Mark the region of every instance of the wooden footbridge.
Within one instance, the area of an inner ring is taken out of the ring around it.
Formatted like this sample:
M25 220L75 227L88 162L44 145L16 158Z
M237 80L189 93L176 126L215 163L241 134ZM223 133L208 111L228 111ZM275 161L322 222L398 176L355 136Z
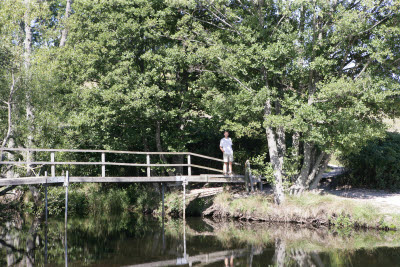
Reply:
M43 171L41 175L25 177L9 177L0 179L0 186L39 184L70 183L81 183L85 182L94 183L102 182L113 183L130 183L155 182L168 183L172 182L221 183L241 183L245 182L244 175L239 174L231 175L223 175L223 170L213 167L200 165L192 163L193 158L199 158L210 161L220 163L222 168L223 160L216 158L189 152L149 152L127 151L103 150L63 149L49 149L7 148L0 148L0 166L5 165L18 167L28 169L32 166L38 166L42 169L48 169L50 175L45 174ZM64 170L71 166L77 166L81 165L99 167L99 176L91 176L71 175L71 171L69 171L70 175L56 175L56 171L60 174L60 165ZM107 175L107 166L132 167L144 167L146 170L143 176L111 176ZM55 161L57 154L65 154L67 153L90 153L90 158L98 158L98 161ZM111 162L106 160L109 154L141 155L145 158L145 162ZM180 156L186 158L186 163L171 164L163 162L161 163L151 163L151 156L164 157L169 155ZM174 175L162 176L154 176L152 169L161 167L168 168L180 168L183 173L179 173L175 172ZM2 161L3 153L17 153L24 156L24 160L12 161ZM30 155L37 152L44 153L48 153L48 161L29 161ZM196 169L196 173L192 173L192 169ZM234 163L236 166L241 164Z
M0 166L5 165L10 168L16 167L17 173L31 173L34 167L40 175L23 177L17 177L18 175L8 175L14 177L0 178L0 186L35 185L41 184L45 185L45 201L46 219L47 217L47 186L63 183L65 190L65 218L67 218L68 200L68 187L70 183L161 183L162 187L162 213L164 217L164 188L166 183L182 184L183 188L183 207L186 207L186 186L190 183L246 183L247 191L251 187L252 192L254 182L249 167L248 163L245 171L245 175L240 174L230 175L224 175L222 169L192 163L192 158L198 158L222 165L224 160L190 152L149 152L127 151L103 150L62 149L0 148ZM135 173L143 173L143 176L117 176L107 175L107 166L128 167L136 167L145 168L145 171ZM56 153L65 155L67 153L87 153L91 155L85 159L98 159L99 161L92 160L82 161L56 161ZM70 170L71 166L93 166L90 173L93 173L93 169L98 169L99 176L80 176L70 175ZM108 155L112 159L116 159L115 155L122 155L140 155L145 162L123 162L107 161ZM182 170L181 173L169 171L170 175L166 176L157 176L153 175L152 168L161 168L178 168ZM169 155L179 156L186 158L186 163L165 163L165 156ZM29 161L33 153L41 153L40 158L47 158L50 160L34 161ZM162 163L151 163L151 156L158 156ZM3 161L4 153L8 153L8 161ZM18 157L25 160L10 160ZM183 217L185 217L185 208L183 208ZM192 174L192 168L197 169ZM49 176L46 170L51 171ZM232 164L240 166L237 162ZM261 189L262 183L258 181ZM57 175L56 171L62 175Z

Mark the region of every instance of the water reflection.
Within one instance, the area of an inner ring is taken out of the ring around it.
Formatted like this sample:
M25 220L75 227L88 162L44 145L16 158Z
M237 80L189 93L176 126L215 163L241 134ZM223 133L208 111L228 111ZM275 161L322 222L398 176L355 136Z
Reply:
M13 220L0 225L0 266L35 266L49 264L53 266L71 266L190 266L200 265L213 266L347 266L396 266L400 259L400 233L364 232L340 232L324 229L309 229L293 226L275 226L261 223L233 222L217 222L208 219L168 220L122 214L121 216L107 217L71 218L66 225L66 220L50 220L47 224L39 218L20 217L16 215Z
M35 248L38 244L42 243L41 237L37 232L40 224L42 220L38 218L33 219L29 226L29 228L24 224L22 219L18 218L17 220L14 220L4 223L0 229L0 242L1 254L5 256L5 264L3 265L4 262L0 261L0 265L5 266L35 266L36 262Z

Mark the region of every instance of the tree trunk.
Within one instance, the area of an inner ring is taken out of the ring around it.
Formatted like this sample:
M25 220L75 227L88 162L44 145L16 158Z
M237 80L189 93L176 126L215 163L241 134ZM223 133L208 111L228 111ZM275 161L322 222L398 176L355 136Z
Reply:
M67 37L68 31L66 23L69 16L71 10L71 6L72 0L67 0L65 13L64 22L64 30L63 28L61 38L59 46L61 47L65 46L66 41Z
M282 172L284 176L284 167L283 169L284 163L284 159L286 152L286 139L284 127L280 126L276 128L277 141L277 145L279 158L281 167L282 167ZM281 106L279 102L280 101L275 101L275 108L276 114L281 114Z
M305 184L307 187L307 189L312 182L316 176L319 170L320 166L321 163L326 154L325 152L321 152L318 156L314 161L312 161L313 163L311 167L311 171L308 176L307 179L306 184Z
M160 121L157 121L156 124L156 143L157 151L159 152L163 152L161 141L161 125ZM163 163L167 163L167 161L164 155L162 154L160 154L160 158ZM170 176L174 176L174 173L172 171L168 170L169 177Z
M270 125L266 127L266 132L268 144L270 160L274 171L275 182L274 183L274 200L277 205L281 204L284 200L284 194L282 182L283 180L282 167L278 153L276 137L273 129ZM271 104L268 98L265 105L265 116L271 115Z
M279 238L278 237L275 241L275 252L273 258L274 263L275 261L275 266L279 267L283 267L286 266L286 245L284 240Z
M311 162L312 146L309 142L304 142L303 147L304 145L304 155L302 167L300 173L291 189L291 194L297 194L303 192L306 188L306 183L312 163Z
M26 79L25 80L26 91L25 95L26 99L26 118L28 126L28 133L27 138L26 147L30 148L33 147L34 125L34 109L32 103L32 97L30 87L29 85L30 81L30 62L31 58L32 36L32 32L30 14L31 16L30 9L30 0L25 0L25 6L26 10L24 16L24 22L25 26L24 28L25 32L24 49L24 63ZM34 161L33 154L27 152L26 159L27 162ZM27 176L31 176L33 166L29 163L27 166Z
M300 138L300 133L298 132L294 132L292 136L292 155L295 159L296 158L299 156Z
M321 164L319 167L318 171L317 171L315 179L310 183L309 189L311 190L316 189L327 167L331 157L331 154L325 154Z
M16 90L16 81L15 77L13 73L11 73L11 78L12 78L9 96L7 102L4 102L6 103L8 112L7 121L8 124L7 131L5 138L3 139L1 147L4 148L7 146L7 148L14 148L15 146L15 138L14 140L15 132L15 127L13 119L13 116L15 112L14 98L14 94ZM6 176L6 178L13 178L14 176L13 166L11 165L5 165L6 171L5 170ZM15 159L13 153L9 152L7 153L8 157L7 157L9 161L14 161ZM4 158L3 151L1 151L0 158L3 162Z

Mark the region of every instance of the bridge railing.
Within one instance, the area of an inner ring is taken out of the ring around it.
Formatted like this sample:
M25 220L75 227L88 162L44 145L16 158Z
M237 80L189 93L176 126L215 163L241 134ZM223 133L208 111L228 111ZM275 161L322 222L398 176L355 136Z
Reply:
M201 165L195 164L192 163L192 157L196 157L213 161L223 163L222 159L189 152L148 152L130 151L108 150L73 149L51 149L29 148L0 148L0 166L3 165L26 166L27 169L34 165L38 166L50 166L51 170L51 177L56 177L56 165L71 165L75 166L80 165L84 165L101 166L101 177L106 177L106 166L117 166L140 167L146 167L146 171L147 177L155 177L151 175L151 169L158 167L187 167L187 176L192 176L192 168L196 168L219 173L223 173L223 170ZM99 154L99 161L56 161L55 153L95 153ZM110 162L106 161L106 155L109 154L146 155L146 163L117 162ZM186 163L170 164L172 163L151 163L151 155L177 155L186 156ZM13 152L26 153L23 161L20 160L16 161L2 161L4 152ZM49 161L29 161L32 152L46 152L50 153L49 157ZM238 163L232 163L235 165L241 165Z

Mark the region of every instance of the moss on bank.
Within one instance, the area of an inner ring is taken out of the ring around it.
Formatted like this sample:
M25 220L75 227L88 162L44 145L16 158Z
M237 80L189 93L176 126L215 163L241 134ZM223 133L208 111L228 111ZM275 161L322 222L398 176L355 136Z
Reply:
M178 217L182 216L183 210L183 198L182 191L175 190L177 191L172 191L165 194L164 206L165 210L165 214L169 215L173 217ZM199 198L192 198L188 197L186 200L186 207L185 211L187 216L201 216L203 211L212 205L213 201L213 197ZM162 202L160 201L156 210L152 213L156 215L161 215L162 211Z
M372 205L358 201L349 199L345 199L331 195L321 195L314 193L305 193L300 196L287 196L286 202L278 206L273 203L272 197L261 194L251 195L241 195L224 192L215 197L213 205L202 214L207 215L211 215L215 217L230 217L239 219L276 222L288 222L304 224L311 224L315 226L323 225L341 228L365 228L388 229L400 229L400 214L389 214L381 212L378 208Z

